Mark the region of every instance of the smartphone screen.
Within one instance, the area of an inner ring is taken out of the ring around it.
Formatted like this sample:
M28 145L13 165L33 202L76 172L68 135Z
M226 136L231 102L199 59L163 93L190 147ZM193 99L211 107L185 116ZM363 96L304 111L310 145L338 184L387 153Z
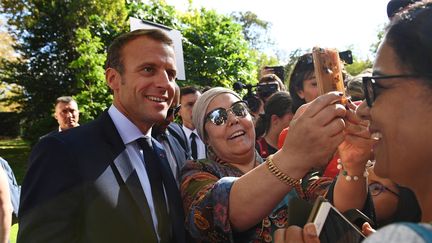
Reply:
M362 241L364 237L360 231L333 207L330 203L326 202L322 202L316 215L313 221L316 225L319 236L321 243L358 243Z

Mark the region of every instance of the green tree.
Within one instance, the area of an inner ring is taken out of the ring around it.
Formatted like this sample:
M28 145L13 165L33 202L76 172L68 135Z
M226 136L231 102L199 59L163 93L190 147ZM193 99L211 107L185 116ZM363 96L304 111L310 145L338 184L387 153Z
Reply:
M12 101L14 97L18 94L22 94L22 88L14 83L10 84L5 82L3 82L3 78L4 72L2 71L0 73L0 112L18 111L21 106L17 103ZM15 52L13 46L15 42L14 38L7 32L3 21L0 20L0 70L5 70L4 69L4 62L18 62L18 57Z
M352 76L355 76L359 74L366 69L372 67L372 62L369 60L361 60L355 57L353 57L353 63L345 66L346 71Z
M244 39L241 25L235 23L231 17L218 14L215 11L203 9L191 11L182 16L183 24L182 33L185 38L184 45L186 73L188 80L192 83L210 87L218 86L231 87L234 82L239 81L246 83L250 83L254 81L256 76L256 53L250 50L248 42Z
M65 0L54 1L42 0L2 0L1 10L6 16L11 27L9 30L18 41L16 48L22 59L20 63L8 63L6 73L6 83L16 83L24 88L24 92L19 101L23 104L23 116L26 120L24 127L24 137L34 141L39 136L49 130L55 123L51 116L54 101L56 97L63 95L77 95L88 87L81 83L85 75L71 63L86 57L81 57L84 53L76 46L81 44L82 33L81 29L87 29L91 23L91 17L95 15L100 16L105 24L115 23L119 26L124 26L126 14L123 0L105 0L97 1L77 0L73 1ZM116 28L111 33L116 33L122 28ZM83 73L89 70L84 68Z
M271 40L269 33L271 26L269 22L259 19L257 15L252 12L249 11L245 12L234 12L230 14L236 22L242 25L242 30L245 40L249 42L252 48L263 51L264 49L274 45L274 41Z
M134 1L127 1L130 16L164 25L181 31L183 37L183 46L186 76L187 81L179 81L180 86L188 85L207 86L217 86L232 87L233 82L240 81L249 83L256 79L256 62L257 53L251 50L249 44L244 38L241 25L237 23L229 16L218 14L214 11L209 11L205 9L193 9L191 6L186 13L182 13L176 12L175 8L167 4L162 0Z

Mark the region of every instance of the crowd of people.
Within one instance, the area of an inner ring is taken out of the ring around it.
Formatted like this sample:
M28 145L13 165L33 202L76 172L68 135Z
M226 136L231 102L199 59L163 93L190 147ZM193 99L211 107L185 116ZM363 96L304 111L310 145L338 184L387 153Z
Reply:
M0 242L8 242L11 221L19 221L18 242L304 242L321 242L315 224L292 225L291 220L297 212L289 210L290 203L296 199L312 204L323 197L342 213L357 209L365 215L365 221L354 222L366 237L365 242L432 242L432 212L428 209L432 203L429 180L430 140L429 117L432 104L431 92L432 88L432 0L391 0L388 5L389 23L372 68L354 77L345 76L346 91L319 95L312 52L299 57L290 75L288 90L274 68L265 68L259 80L253 110L248 100L229 88L215 87L204 90L176 83L176 62L172 40L163 31L155 29L137 30L120 35L109 45L105 71L106 82L113 94L112 105L94 121L79 126L78 103L70 96L58 97L54 105L54 117L58 122L58 128L42 137L32 150L22 187L18 186L6 161L0 158Z

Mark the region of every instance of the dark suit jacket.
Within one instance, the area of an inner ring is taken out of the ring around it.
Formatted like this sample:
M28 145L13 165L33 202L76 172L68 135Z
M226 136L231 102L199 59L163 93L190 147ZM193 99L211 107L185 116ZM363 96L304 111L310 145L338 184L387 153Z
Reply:
M157 238L154 232L150 214L145 195L133 165L130 160L120 136L106 111L97 120L77 128L68 130L42 139L35 147L31 153L28 171L23 181L20 206L18 242L156 242ZM185 242L184 217L181 198L167 161L165 153L159 143L153 139L153 146L159 158L165 172L163 177L170 214L173 224L174 242Z
M162 143L161 138L162 135L166 137L166 140L172 153L172 155L174 159L177 166L177 171L176 171L178 178L176 178L178 185L180 182L181 170L183 167L186 161L187 160L191 159L189 152L184 150L184 149L179 142L169 131L165 131L164 134L154 134L154 138L155 138L160 142Z
M183 130L182 125L174 122L172 122L168 125L167 130L171 135L175 137L184 150L188 152L189 154L188 159L190 156L190 149L188 141L188 139L185 134Z
M48 136L49 136L59 133L58 128L57 129L57 130L52 131L40 137L39 140L40 140Z

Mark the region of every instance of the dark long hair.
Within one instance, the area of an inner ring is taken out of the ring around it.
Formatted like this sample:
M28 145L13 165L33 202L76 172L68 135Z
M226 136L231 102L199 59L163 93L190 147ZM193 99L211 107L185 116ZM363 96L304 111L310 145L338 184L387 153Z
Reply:
M300 106L306 103L306 101L300 97L297 93L303 89L303 81L313 77L314 73L314 67L312 53L308 53L299 57L292 72L290 76L289 89L290 94L292 98L292 110L294 114Z
M387 28L386 39L387 43L393 48L400 64L408 69L407 71L424 77L427 84L432 88L432 78L430 78L432 73L432 0L424 0L411 5L406 9L397 14Z
M262 136L268 132L271 126L271 116L274 115L281 117L288 113L292 112L292 101L291 97L289 93L285 91L280 91L275 93L269 98L264 107L264 114L260 114L255 127L256 139Z

